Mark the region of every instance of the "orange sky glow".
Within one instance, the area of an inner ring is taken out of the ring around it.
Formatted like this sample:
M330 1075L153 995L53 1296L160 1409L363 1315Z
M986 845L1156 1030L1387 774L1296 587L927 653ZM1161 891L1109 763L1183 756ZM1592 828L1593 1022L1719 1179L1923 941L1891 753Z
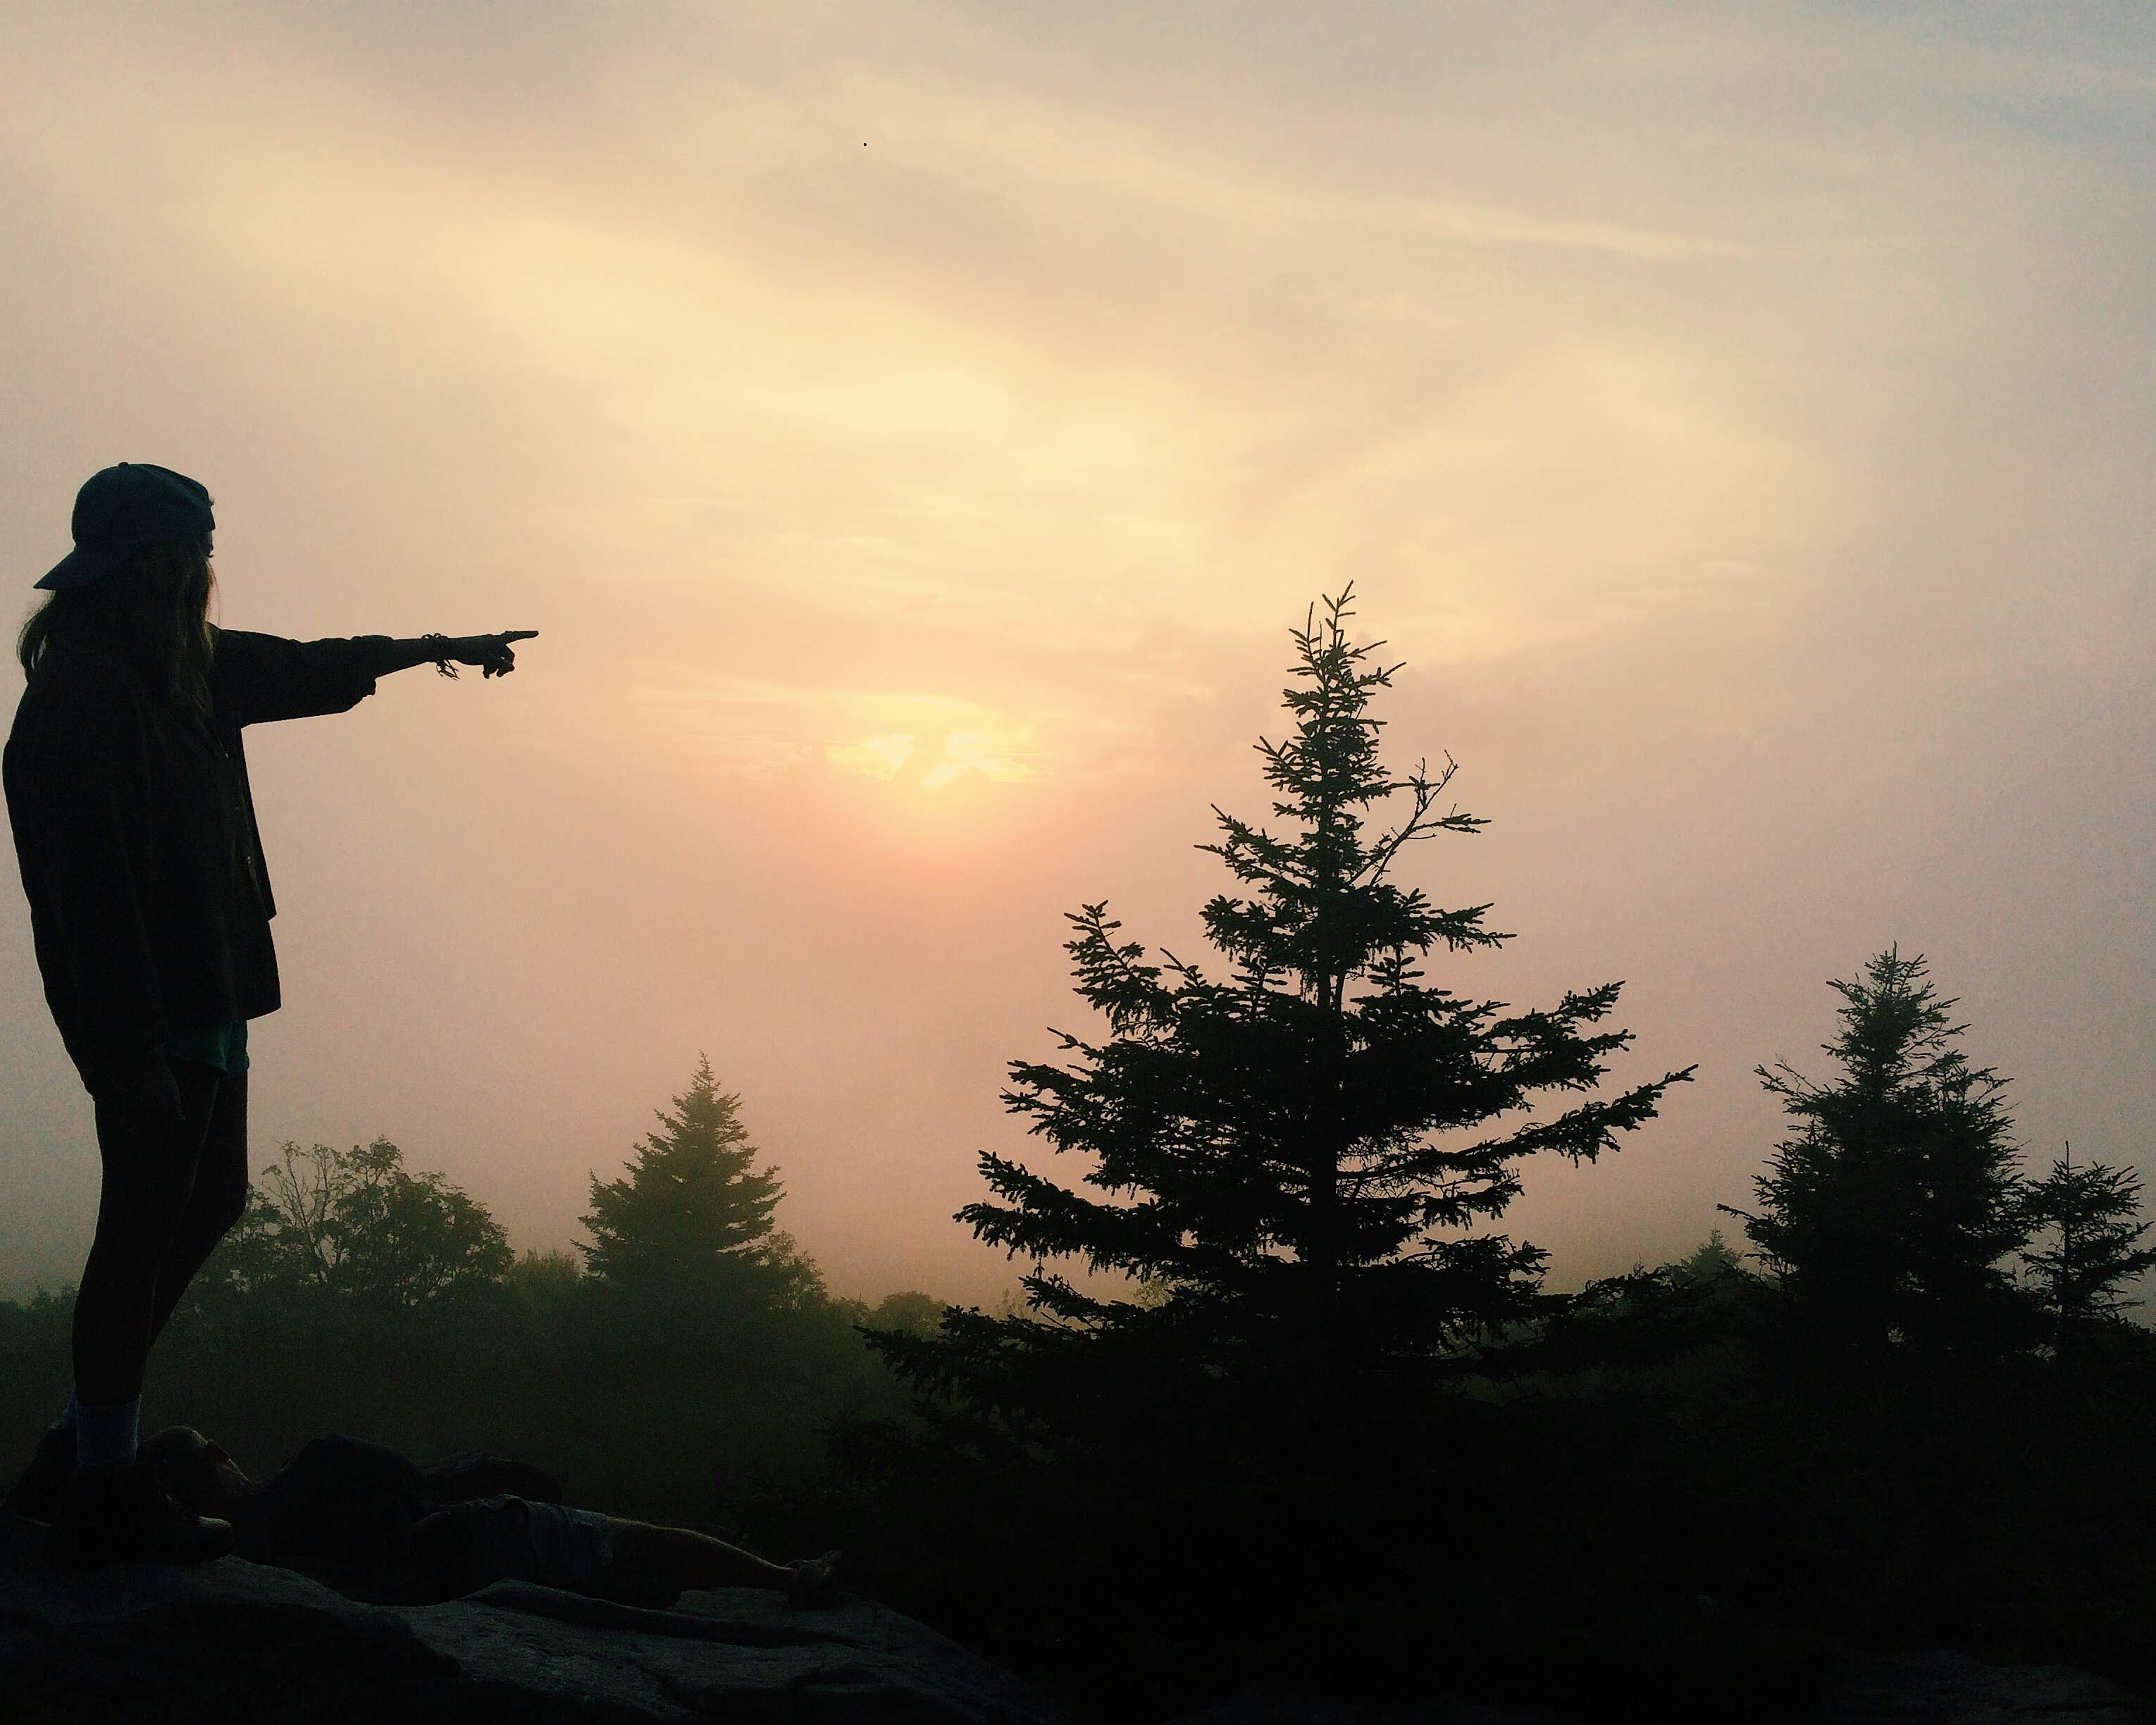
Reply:
M1103 897L1137 938L1194 947L1211 805L1262 811L1252 741L1277 729L1288 625L1352 579L1362 628L1409 667L1380 713L1399 762L1451 753L1484 834L1424 846L1409 869L1442 902L1490 902L1512 948L1457 962L1456 988L1522 1002L1622 977L1635 1080L1697 1061L1699 1080L1600 1166L1532 1168L1509 1227L1553 1250L1558 1285L1684 1252L1748 1196L1778 1121L1750 1069L1782 1057L1816 1070L1839 977L1890 942L1922 952L2011 1091L2027 1149L2156 1166L2156 26L2129 12L1579 7L865 5L528 6L16 8L0 48L0 340L11 408L0 436L0 564L28 584L63 553L74 487L111 460L155 460L200 477L217 498L222 621L293 635L539 629L506 684L400 675L354 714L251 733L287 1005L254 1028L254 1147L389 1137L486 1202L522 1247L553 1248L706 1051L788 1189L779 1217L839 1292L994 1301L1018 1272L950 1219L980 1192L975 1156L1025 1142L996 1101L1005 1066L1073 1027L1060 913ZM0 927L0 1292L73 1280L95 1206L90 1112L38 994L25 909L8 871Z

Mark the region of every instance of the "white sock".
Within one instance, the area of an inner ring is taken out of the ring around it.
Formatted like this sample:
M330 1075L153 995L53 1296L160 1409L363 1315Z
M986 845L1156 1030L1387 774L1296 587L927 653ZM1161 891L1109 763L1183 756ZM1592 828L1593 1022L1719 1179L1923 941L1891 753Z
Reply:
M140 1397L111 1408L79 1405L76 1427L77 1467L132 1464L136 1461L140 1406Z
M62 1413L54 1423L55 1426L73 1430L78 1425L79 1405L77 1397L71 1389L69 1399Z

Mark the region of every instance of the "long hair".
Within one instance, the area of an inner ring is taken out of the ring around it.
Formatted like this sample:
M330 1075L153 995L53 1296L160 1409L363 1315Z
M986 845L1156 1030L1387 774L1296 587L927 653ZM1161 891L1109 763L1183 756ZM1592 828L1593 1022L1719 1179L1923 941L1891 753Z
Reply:
M214 583L208 536L151 546L103 578L85 586L57 591L25 621L18 637L18 656L26 675L33 670L55 635L79 629L98 634L119 649L156 691L182 711L206 718L211 708L212 641L207 615Z

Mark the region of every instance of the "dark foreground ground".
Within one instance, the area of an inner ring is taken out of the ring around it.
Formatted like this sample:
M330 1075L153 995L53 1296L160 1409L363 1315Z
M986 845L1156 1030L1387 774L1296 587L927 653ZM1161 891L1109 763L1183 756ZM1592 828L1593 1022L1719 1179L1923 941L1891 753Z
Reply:
M455 1718L462 1725L686 1725L704 1720L796 1722L814 1725L1069 1725L1066 1707L918 1622L855 1595L824 1610L790 1612L763 1593L735 1589L689 1594L671 1611L640 1610L521 1584L501 1584L449 1605L392 1608L353 1602L307 1576L228 1558L195 1571L143 1566L59 1579L42 1568L30 1529L10 1526L0 1568L0 1712L19 1725L353 1725ZM1826 1725L2127 1725L2152 1714L2119 1686L2069 1666L1997 1667L1944 1653L1842 1658L1811 1718ZM1555 1725L1577 1716L1432 1699L1381 1707L1255 1688L1180 1717L1177 1725ZM1768 1697L1730 1695L1726 1717L1740 1722L1768 1710Z

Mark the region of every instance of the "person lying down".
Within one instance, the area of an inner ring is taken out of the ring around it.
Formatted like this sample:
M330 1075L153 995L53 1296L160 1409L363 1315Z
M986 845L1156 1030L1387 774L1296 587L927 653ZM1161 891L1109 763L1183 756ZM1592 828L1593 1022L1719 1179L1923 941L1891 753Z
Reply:
M744 1586L773 1590L796 1606L824 1604L833 1599L838 1552L780 1566L696 1531L627 1520L562 1505L559 1487L539 1468L483 1455L424 1470L387 1446L334 1435L311 1441L284 1469L259 1482L247 1476L218 1444L189 1427L170 1427L144 1440L139 1448L165 1491L189 1512L230 1522L237 1556L316 1574L342 1590L380 1602L440 1603L502 1580L520 1580L640 1606L665 1607L687 1590Z

